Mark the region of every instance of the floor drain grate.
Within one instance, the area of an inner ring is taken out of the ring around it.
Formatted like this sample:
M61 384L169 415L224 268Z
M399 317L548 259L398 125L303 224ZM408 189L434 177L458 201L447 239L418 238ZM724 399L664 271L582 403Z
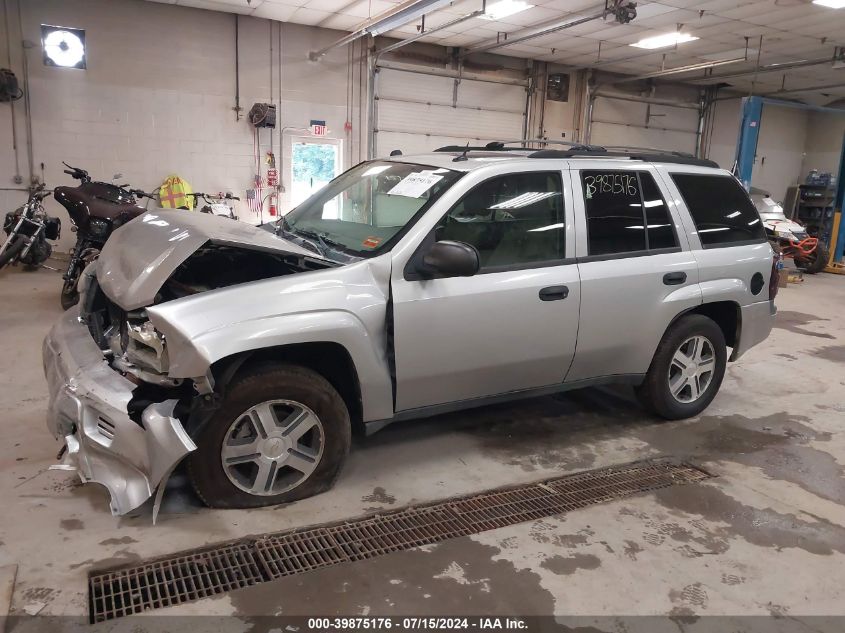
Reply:
M679 484L698 482L712 476L690 464L660 460L632 464L570 475L534 484L499 490L329 525L305 528L180 554L127 568L93 572L89 578L91 622L99 622L158 608L175 605L286 576L341 563L363 560L394 552L529 521L640 493Z
M138 613L146 610L181 604L264 581L261 564L257 561L254 547L249 543L239 543L178 555L129 568L93 574L89 577L89 593L90 607L93 621L100 621Z

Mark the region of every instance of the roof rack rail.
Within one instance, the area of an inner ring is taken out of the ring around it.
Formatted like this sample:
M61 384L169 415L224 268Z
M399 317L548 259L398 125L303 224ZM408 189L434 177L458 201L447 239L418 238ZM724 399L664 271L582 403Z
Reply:
M474 151L480 152L519 151L533 150L527 158L558 158L591 157L625 158L647 162L659 162L719 168L718 164L711 160L695 157L692 153L648 147L628 146L606 146L545 139L515 139L490 142L483 146L460 146L454 145L437 148L435 152L456 152L464 154ZM529 144L550 145L561 146L566 149L540 149L525 147Z
M667 154L682 157L695 158L695 155L691 153L674 150L669 150L651 147L631 146L623 146L606 146L609 151L615 151L647 152L651 154Z
M467 146L449 145L447 146L443 146L435 149L434 152L453 153L457 152L462 153L467 151L472 152L508 151L525 151L526 148L517 147L511 148L504 147L502 148L493 148L485 146Z
M618 151L614 149L606 149L600 152L572 148L568 150L556 150L552 149L536 151L528 155L528 158L541 159L557 158L555 159L580 157L587 158L623 158L647 162L657 162L716 168L720 166L715 162L708 159L699 158L679 152L653 151L638 152L634 151Z
M597 145L591 145L573 142L542 139L518 139L510 140L492 141L483 146L468 146L450 145L441 147L434 150L436 152L454 152L477 151L523 151L533 149L525 146L529 144L558 145L574 149L581 149L598 152L605 151L604 147ZM507 147L510 145L520 145L516 147Z

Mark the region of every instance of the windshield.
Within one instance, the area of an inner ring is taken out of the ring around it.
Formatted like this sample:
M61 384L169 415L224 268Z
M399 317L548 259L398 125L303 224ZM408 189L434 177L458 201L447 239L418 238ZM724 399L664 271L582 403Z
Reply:
M280 229L314 243L328 257L332 250L358 257L368 257L392 246L411 225L447 190L464 174L448 169L416 164L387 161L370 161L356 166L338 177L282 218L279 223Z

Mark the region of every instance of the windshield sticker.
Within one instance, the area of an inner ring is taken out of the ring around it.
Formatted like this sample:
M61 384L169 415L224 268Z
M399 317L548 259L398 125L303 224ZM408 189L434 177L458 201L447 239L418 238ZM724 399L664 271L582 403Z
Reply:
M374 248L378 246L382 240L380 237L370 236L365 239L362 243L365 248Z
M391 189L386 193L389 195L396 195L413 198L419 198L434 185L444 177L433 172L435 171L422 171L420 172L411 174L405 177Z

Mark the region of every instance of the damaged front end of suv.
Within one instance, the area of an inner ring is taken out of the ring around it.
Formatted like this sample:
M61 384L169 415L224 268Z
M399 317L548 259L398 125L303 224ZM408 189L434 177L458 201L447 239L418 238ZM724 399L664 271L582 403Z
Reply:
M121 515L136 509L159 490L154 509L155 516L167 478L183 458L197 448L195 430L214 409L219 397L210 363L227 353L202 346L216 335L202 337L202 330L219 330L220 323L234 323L241 297L228 299L211 292L311 271L331 270L336 264L266 230L177 211L152 211L115 233L98 259L87 267L80 283L80 305L65 313L43 342L43 361L50 394L48 425L52 435L62 442L61 463L53 468L76 471L83 482L97 482L109 490L112 514ZM208 324L189 333L179 328L176 314L196 314L193 325ZM197 299L218 295L199 306ZM257 289L256 302L266 289Z
M316 494L332 486L349 451L352 430L374 429L393 419L395 390L392 356L391 283L393 246L464 175L460 171L398 161L367 161L345 172L274 224L257 227L215 216L162 209L147 212L113 232L99 257L82 275L79 306L66 313L44 341L44 363L50 395L48 427L63 446L61 468L76 471L84 481L98 482L109 490L113 514L131 512L157 493L154 516L168 476L184 458L187 478L203 502L214 507L254 507L284 503Z

